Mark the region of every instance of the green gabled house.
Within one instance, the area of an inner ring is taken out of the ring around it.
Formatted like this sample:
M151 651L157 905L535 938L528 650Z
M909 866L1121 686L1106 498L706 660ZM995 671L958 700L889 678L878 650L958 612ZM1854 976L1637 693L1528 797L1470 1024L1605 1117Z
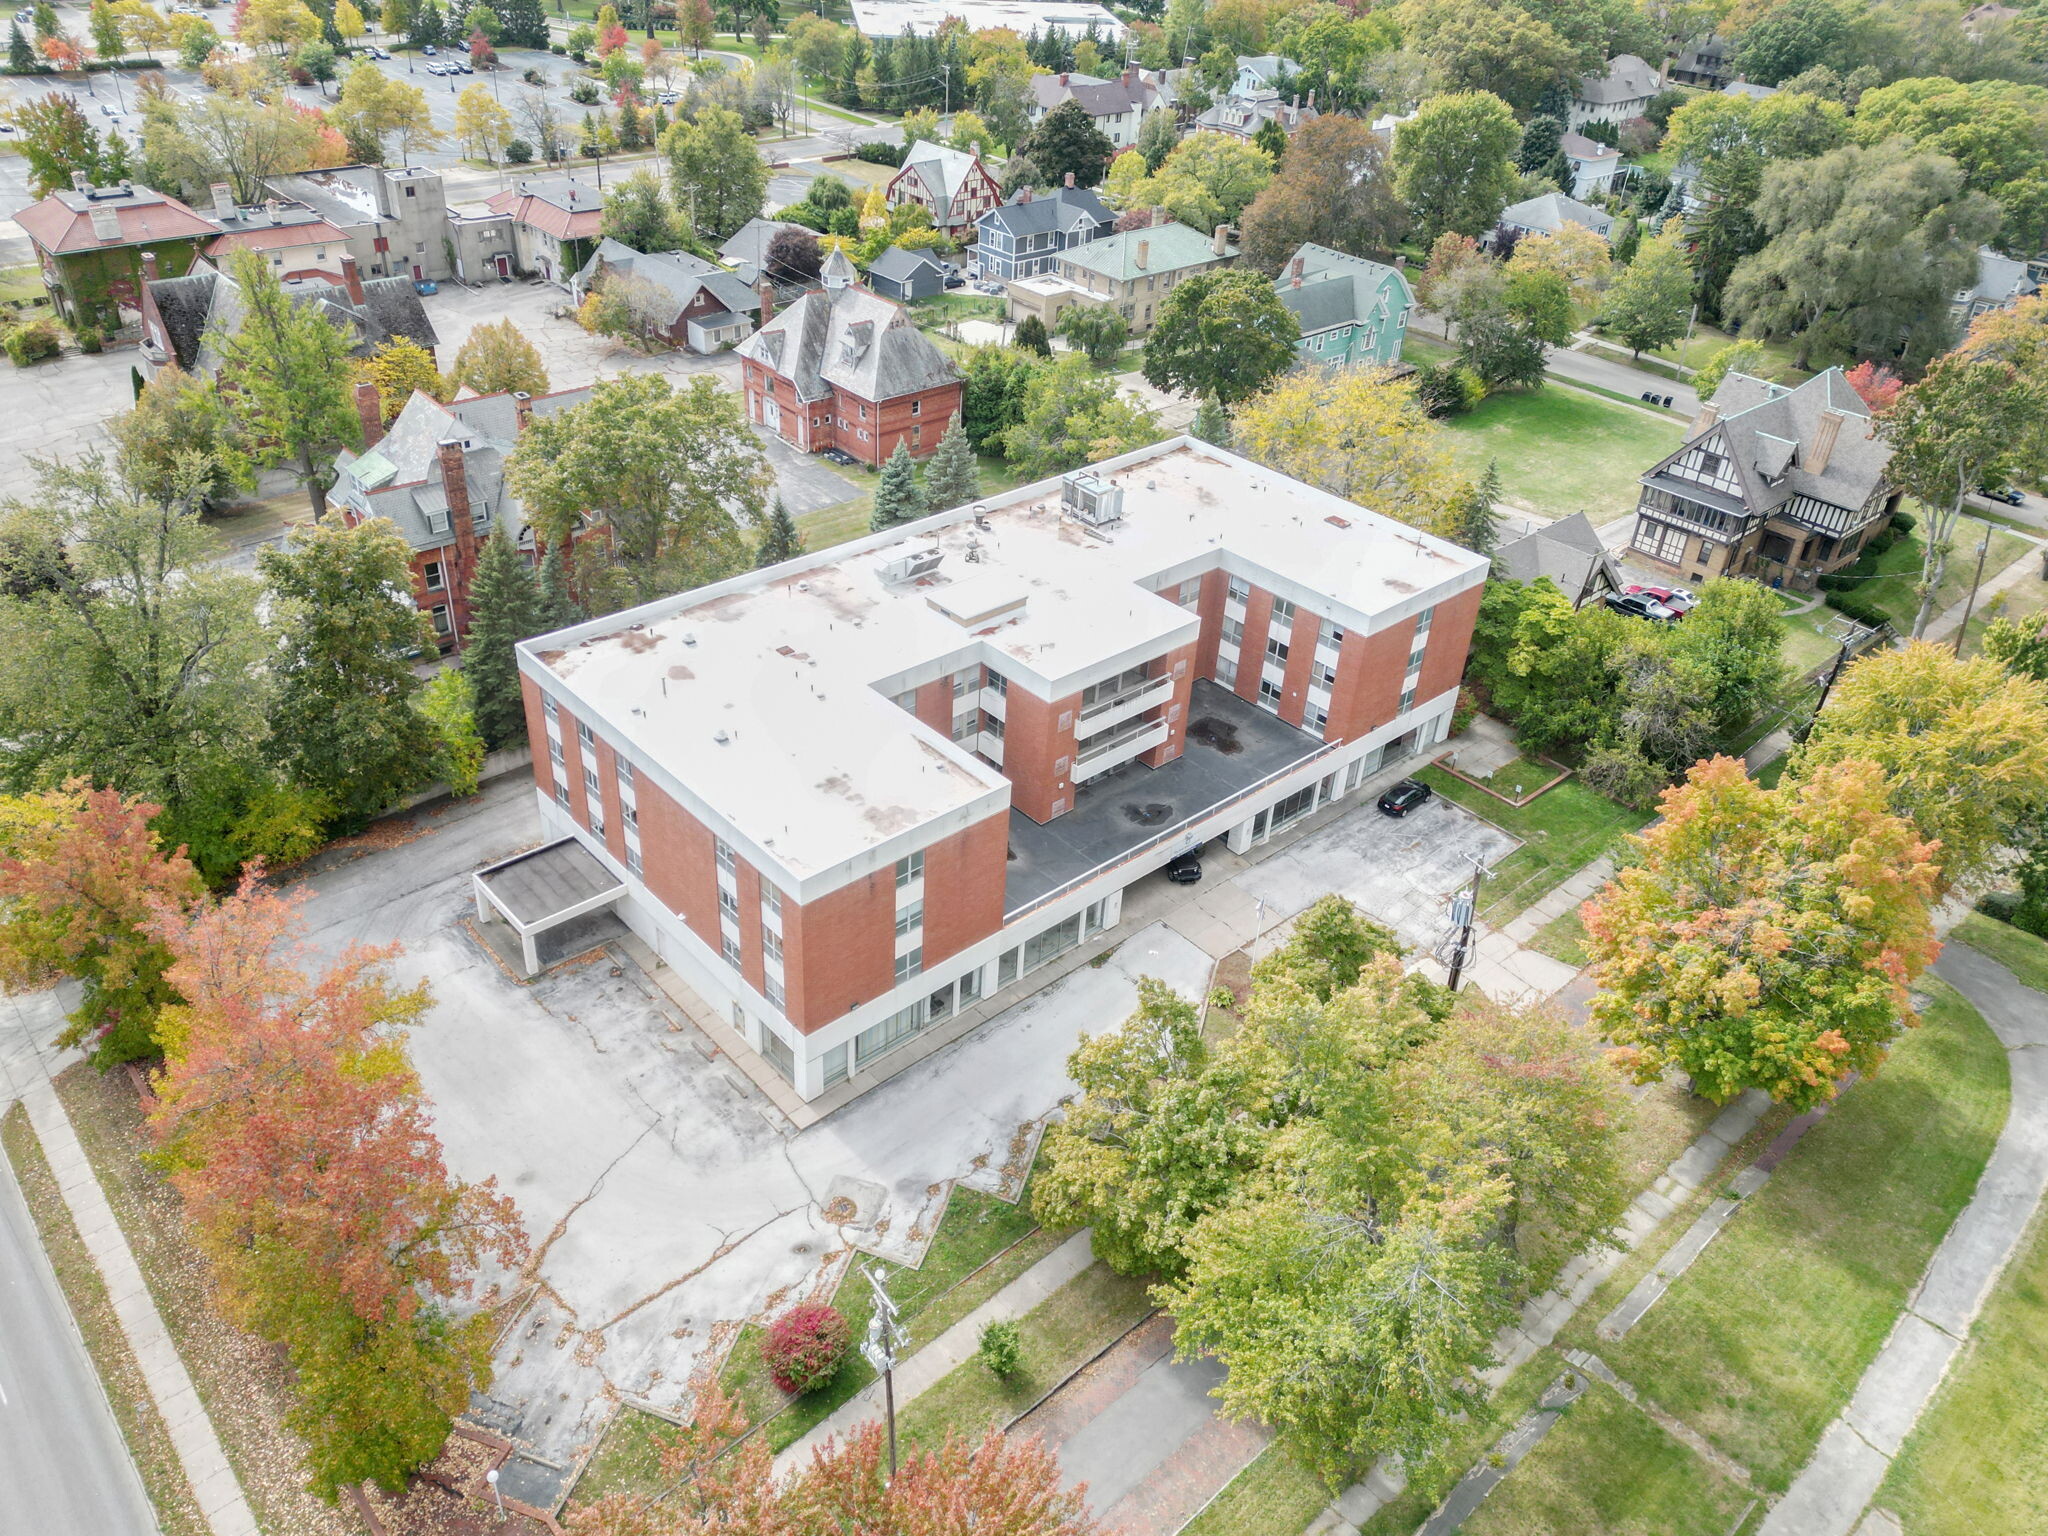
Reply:
M1399 362L1407 320L1416 300L1403 274L1395 267L1347 254L1311 242L1303 245L1286 264L1275 284L1277 294L1299 323L1298 352L1303 360L1332 365L1391 365Z

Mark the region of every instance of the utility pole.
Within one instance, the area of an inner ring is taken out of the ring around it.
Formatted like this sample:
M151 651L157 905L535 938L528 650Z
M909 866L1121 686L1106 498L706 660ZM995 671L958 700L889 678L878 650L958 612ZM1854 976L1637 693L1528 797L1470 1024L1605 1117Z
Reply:
M1957 630L1954 643L1954 654L1960 660L1968 624L1973 611L1988 553L1988 546L1993 526L1987 522L1985 528L1969 595L1967 599L1961 622Z
M898 1470L897 1436L893 1390L893 1369L908 1338L898 1321L898 1308L888 1293L879 1274L871 1267L863 1264L862 1271L871 1289L873 1304L867 1338L862 1347L863 1356L883 1379L889 1453L889 1478L893 1482Z
M1460 893L1453 899L1451 917L1454 930L1448 966L1447 991L1456 992L1464 969L1471 959L1478 893L1481 883L1488 872L1482 862L1474 856L1474 871L1469 889Z
M1795 735L1796 741L1803 743L1809 735L1842 671L1849 655L1850 641L1845 638L1839 645L1837 656L1824 681L1811 718Z

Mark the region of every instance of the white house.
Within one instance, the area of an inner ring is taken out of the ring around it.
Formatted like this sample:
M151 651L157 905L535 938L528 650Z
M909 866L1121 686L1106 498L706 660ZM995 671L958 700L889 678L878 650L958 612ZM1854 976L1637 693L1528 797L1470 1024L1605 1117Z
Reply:
M1560 146L1570 166L1571 180L1567 189L1572 197L1581 200L1608 192L1621 176L1621 156L1619 151L1575 132L1568 131L1561 136Z
M1642 115L1661 87L1657 70L1636 55L1622 54L1610 59L1604 73L1586 75L1580 80L1568 112L1567 126L1576 130L1595 120L1618 124Z
M1605 239L1610 239L1614 218L1604 211L1558 193L1550 193L1508 206L1500 217L1500 225L1521 234L1555 234L1568 222L1591 230Z

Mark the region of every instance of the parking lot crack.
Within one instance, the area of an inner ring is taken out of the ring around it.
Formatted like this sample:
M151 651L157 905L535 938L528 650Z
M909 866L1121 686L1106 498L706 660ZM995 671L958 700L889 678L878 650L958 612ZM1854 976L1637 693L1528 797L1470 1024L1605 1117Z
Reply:
M778 1211L735 1239L722 1236L719 1245L706 1259L685 1273L666 1282L655 1290L635 1300L613 1317L601 1324L593 1331L602 1333L679 1287L697 1278L717 1262L769 1227L807 1207L797 1206Z
M538 1279L541 1267L555 1242L563 1235L578 1212L601 1192L610 1173L634 1151L647 1136L659 1127L659 1120L646 1125L594 1178L585 1194L571 1203L535 1250L520 1273L523 1281L534 1281Z

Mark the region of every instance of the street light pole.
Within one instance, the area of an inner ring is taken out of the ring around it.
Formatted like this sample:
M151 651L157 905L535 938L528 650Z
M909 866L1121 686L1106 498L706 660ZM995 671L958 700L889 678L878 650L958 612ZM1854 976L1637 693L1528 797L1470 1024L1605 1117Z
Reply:
M871 1267L863 1264L862 1271L871 1289L873 1304L867 1338L862 1347L863 1356L883 1379L889 1455L889 1475L892 1483L898 1471L897 1439L893 1390L893 1369L908 1338L898 1321L898 1308L888 1293L879 1274Z
M1456 930L1448 964L1447 990L1456 993L1462 974L1471 957L1473 927L1476 919L1476 904L1480 885L1487 872L1483 863L1473 858L1474 869L1470 887L1453 899L1452 922Z
M1987 521L1984 532L1972 584L1961 621L1955 636L1954 653L1957 658L1961 658L1964 639L1977 597L1988 552L1988 546L1993 526Z

